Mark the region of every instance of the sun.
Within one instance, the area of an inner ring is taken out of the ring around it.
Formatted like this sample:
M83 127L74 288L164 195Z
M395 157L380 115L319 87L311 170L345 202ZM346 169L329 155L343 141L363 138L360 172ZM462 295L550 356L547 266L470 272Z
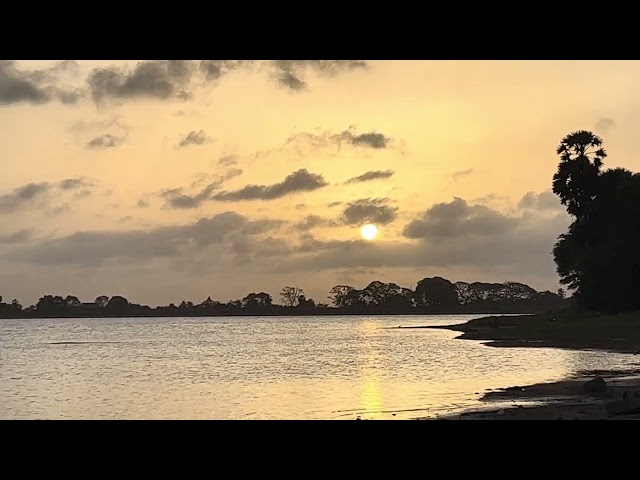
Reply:
M372 240L377 236L378 230L376 226L372 224L367 224L363 226L362 225L360 232L362 237L366 240Z

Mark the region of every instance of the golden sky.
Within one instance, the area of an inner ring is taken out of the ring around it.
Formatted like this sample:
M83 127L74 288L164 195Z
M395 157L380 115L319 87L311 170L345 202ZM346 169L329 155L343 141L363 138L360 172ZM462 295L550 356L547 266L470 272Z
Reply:
M27 306L44 294L75 294L87 302L99 295L124 295L132 301L152 305L191 300L240 298L252 291L266 291L275 297L283 285L299 286L320 303L334 284L350 284L360 288L375 279L410 287L423 277L440 275L453 281L522 281L538 289L557 289L557 278L550 250L569 220L549 189L558 162L554 149L565 133L584 128L602 135L609 154L607 165L639 170L635 127L640 119L639 61L98 61L3 61L0 65L0 140L3 166L0 178L0 294L7 300L17 298ZM368 222L378 225L379 236L369 243L361 239L359 228Z

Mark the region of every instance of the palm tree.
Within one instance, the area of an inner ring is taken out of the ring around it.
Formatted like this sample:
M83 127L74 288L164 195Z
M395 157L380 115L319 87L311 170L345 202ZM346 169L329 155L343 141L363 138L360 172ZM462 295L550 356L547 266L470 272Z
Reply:
M568 213L576 217L578 223L583 223L589 216L591 205L596 196L598 176L603 165L603 161L608 155L602 146L603 142L602 138L589 131L581 130L569 134L563 138L557 149L557 153L562 158L557 171L553 178L553 192L560 197L562 204L566 206Z

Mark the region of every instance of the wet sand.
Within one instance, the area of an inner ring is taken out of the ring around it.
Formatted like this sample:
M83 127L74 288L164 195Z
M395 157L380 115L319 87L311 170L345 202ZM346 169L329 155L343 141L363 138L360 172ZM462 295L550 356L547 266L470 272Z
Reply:
M640 413L615 415L607 411L607 404L611 410L612 402L620 403L626 391L632 405L640 405L640 368L632 370L597 371L581 372L575 377L554 382L512 387L485 393L481 399L486 404L486 408L467 411L461 414L445 416L439 419L457 420L640 420ZM536 348L548 347L578 350L601 350L637 354L640 366L640 311L616 315L596 315L585 317L557 314L503 317L487 317L475 319L463 324L433 327L399 327L404 328L441 328L462 332L458 339L484 341L486 346L503 348L516 347ZM584 383L597 377L604 379L607 386L605 393L585 393Z
M631 397L640 404L640 375L639 371L585 372L584 376L553 382L522 386L516 386L485 393L481 400L487 404L487 409L479 409L439 418L446 420L640 420L640 413L614 415L607 412L606 405L611 402L622 399L624 392L629 392ZM584 393L584 383L600 375L607 383L607 391L602 393ZM521 405L520 402L539 402L539 405ZM499 405L492 407L491 403Z

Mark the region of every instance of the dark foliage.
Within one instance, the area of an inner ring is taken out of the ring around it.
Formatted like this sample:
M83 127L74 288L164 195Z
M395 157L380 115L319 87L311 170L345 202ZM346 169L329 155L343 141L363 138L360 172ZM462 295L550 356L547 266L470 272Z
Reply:
M603 160L606 156L601 139L590 132L582 131L570 134L563 139L557 151L562 157L553 182L553 189L574 219L567 232L560 237L553 249L553 253L561 283L574 291L579 306L586 309L610 312L636 310L640 307L640 175L621 168L602 171Z
M25 309L16 300L11 304L0 303L0 317L90 317L183 316L283 315L377 314L491 313L533 313L557 310L567 306L567 302L558 295L550 292L538 292L529 286L513 282L508 282L497 284L476 282L472 283L459 282L455 284L441 277L420 279L415 291L395 284L374 281L361 290L347 285L338 285L332 288L329 297L333 306L316 302L304 295L302 289L295 287L285 287L282 292L284 305L275 305L271 296L266 292L250 293L242 299L225 303L208 298L202 302L182 301L177 307L173 304L154 308L131 303L123 296L100 296L92 303L82 303L74 296L43 296L36 305Z

